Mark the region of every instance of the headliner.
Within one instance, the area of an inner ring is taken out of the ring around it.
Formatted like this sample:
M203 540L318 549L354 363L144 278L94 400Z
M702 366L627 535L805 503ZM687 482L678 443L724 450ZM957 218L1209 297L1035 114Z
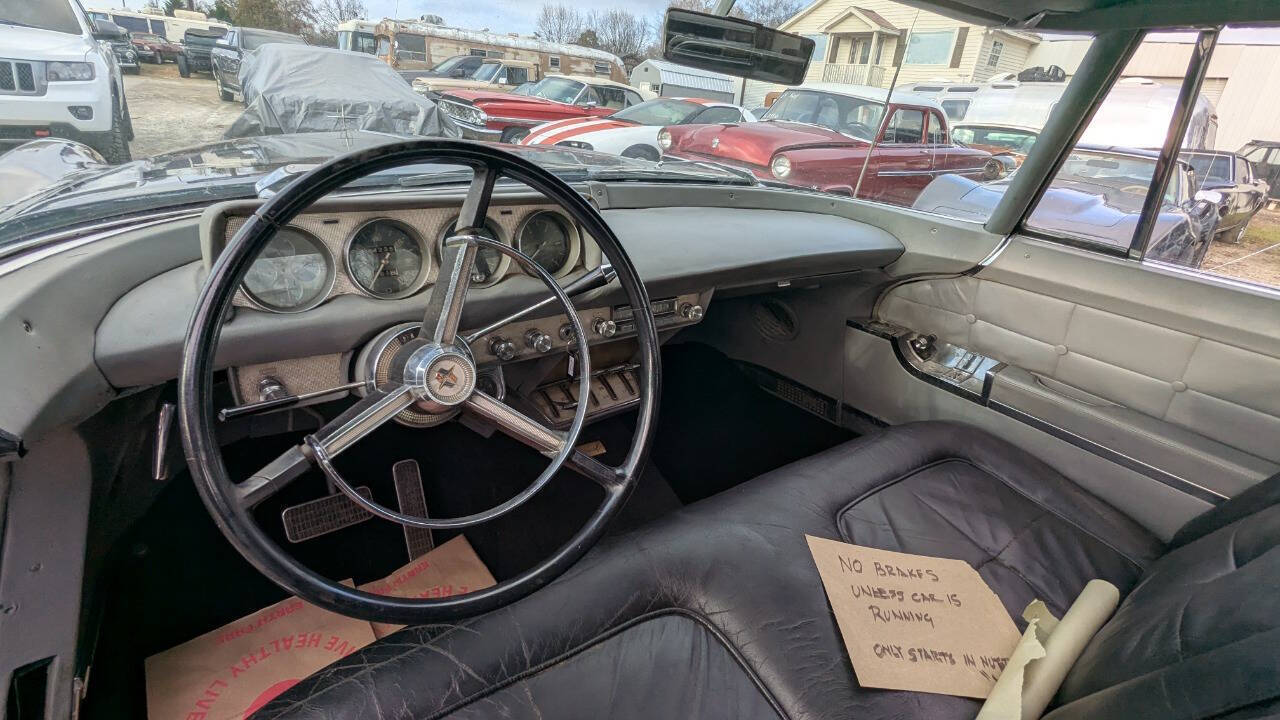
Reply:
M975 23L1033 30L1063 30L1094 31L1135 28L1184 27L1215 25L1225 22L1259 22L1280 23L1280 4L1272 0L1219 0L1212 2L1205 0L899 0L906 4Z

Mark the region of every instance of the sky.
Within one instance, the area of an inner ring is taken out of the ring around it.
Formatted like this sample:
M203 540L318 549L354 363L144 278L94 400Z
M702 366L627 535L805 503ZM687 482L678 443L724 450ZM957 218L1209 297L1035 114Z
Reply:
M415 18L425 14L441 15L447 25L478 30L488 29L493 32L531 34L535 31L537 15L542 4L539 0L364 0L368 19L397 18ZM568 4L582 11L622 8L654 21L665 9L670 0L568 0ZM128 7L136 9L145 4L146 0L123 0ZM121 0L103 0L102 5L119 7Z

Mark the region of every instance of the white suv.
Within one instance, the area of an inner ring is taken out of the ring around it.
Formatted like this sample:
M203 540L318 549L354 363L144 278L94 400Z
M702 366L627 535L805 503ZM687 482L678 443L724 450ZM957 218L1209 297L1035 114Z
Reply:
M14 145L42 137L63 137L85 143L102 154L109 163L120 163L130 160L128 144L132 135L122 76L109 43L115 31L114 27L97 27L90 22L77 0L0 0L0 153Z

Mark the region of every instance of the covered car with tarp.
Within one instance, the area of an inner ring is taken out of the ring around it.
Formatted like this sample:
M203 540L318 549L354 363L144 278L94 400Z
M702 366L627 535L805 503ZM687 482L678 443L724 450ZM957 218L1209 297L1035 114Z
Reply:
M240 82L247 108L223 135L228 139L273 134L362 130L406 136L430 136L459 137L459 132L451 119L438 111L435 103L417 94L388 66L370 55L304 45L272 44L265 45L245 54L240 70Z

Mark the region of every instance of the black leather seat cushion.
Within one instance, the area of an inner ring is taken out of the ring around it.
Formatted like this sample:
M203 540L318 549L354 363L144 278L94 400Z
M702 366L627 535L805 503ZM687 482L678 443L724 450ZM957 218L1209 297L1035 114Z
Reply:
M398 717L743 717L972 718L979 704L971 699L929 694L859 688L803 536L809 534L908 552L963 558L976 566L1015 617L1036 596L1061 613L1088 580L1100 576L1127 592L1164 548L1157 539L1038 460L995 438L964 426L920 422L847 443L744 484L631 533L610 538L558 582L507 608L457 625L417 626L385 638L300 683L257 713L259 718Z

